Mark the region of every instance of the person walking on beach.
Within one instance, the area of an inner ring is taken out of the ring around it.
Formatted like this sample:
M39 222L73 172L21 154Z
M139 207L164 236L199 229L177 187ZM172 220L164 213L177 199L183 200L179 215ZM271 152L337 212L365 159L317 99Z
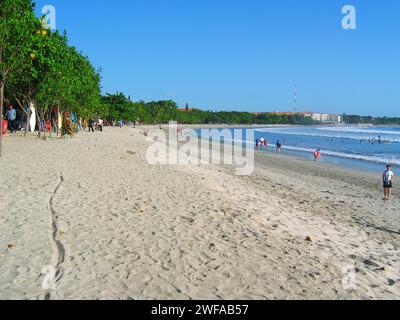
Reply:
M82 118L79 118L77 127L79 131L84 131L83 122Z
M320 159L322 155L320 149L317 149L314 153L314 161L316 162Z
M89 132L93 132L94 134L94 126L93 128L94 123L93 119L89 119L88 124Z
M100 132L103 132L103 120L100 118L99 118L97 123L97 127Z
M383 181L384 195L384 199L385 201L389 200L391 196L394 178L394 173L390 164L388 166L387 164L386 170L383 175Z
M10 104L8 112L7 113L8 126L10 130L11 133L14 133L16 129L16 119L17 115L16 114L16 110Z

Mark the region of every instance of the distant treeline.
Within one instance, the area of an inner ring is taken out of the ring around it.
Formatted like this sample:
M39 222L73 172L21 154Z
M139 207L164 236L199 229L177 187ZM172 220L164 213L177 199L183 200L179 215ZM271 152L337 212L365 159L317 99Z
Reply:
M292 116L288 115L262 114L258 115L246 112L222 112L204 111L196 109L191 109L188 111L180 111L176 102L168 100L148 102L140 101L134 102L128 97L121 93L110 95L109 93L101 98L102 105L100 109L102 117L117 121L120 120L133 122L137 121L142 124L158 124L167 123L172 120L182 124L281 124L304 125L311 125L319 123L308 117L297 115Z
M189 112L179 112L177 116L178 122L192 124L273 124L308 125L314 125L320 123L302 115L279 115L271 113L255 114L244 112L217 112L197 110L193 110Z
M400 118L398 117L373 117L369 116L351 115L344 115L344 122L347 124L363 124L384 125L400 125Z

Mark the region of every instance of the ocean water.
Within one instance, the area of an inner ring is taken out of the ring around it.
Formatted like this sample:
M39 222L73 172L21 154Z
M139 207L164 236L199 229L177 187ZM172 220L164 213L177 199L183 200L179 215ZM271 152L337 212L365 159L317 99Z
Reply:
M274 152L275 144L278 140L283 144L282 153L313 160L313 154L316 149L321 149L322 155L321 161L337 165L342 166L375 172L383 172L387 163L391 163L396 171L400 173L400 126L288 126L280 127L269 127L251 128L254 132L255 139L264 138L269 142L269 148L263 148L260 152ZM239 143L244 141L233 141ZM247 140L244 136L243 140ZM255 140L251 142L255 144Z
M255 129L255 138L266 138L270 144L274 145L278 139L283 145L283 152L290 154L294 154L312 159L313 153L316 149L321 149L322 155L321 161L354 168L376 172L384 170L385 165L389 163L398 168L400 165L400 126L339 126L335 127L327 126L313 127L285 127L263 128Z

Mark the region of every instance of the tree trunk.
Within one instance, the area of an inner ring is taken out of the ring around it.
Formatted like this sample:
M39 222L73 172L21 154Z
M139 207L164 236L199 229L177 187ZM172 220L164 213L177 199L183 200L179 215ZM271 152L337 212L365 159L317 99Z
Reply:
M57 118L56 122L57 132L57 137L59 136L59 132L60 130L59 125L59 121L60 109L61 108L57 107L57 111L56 120Z
M41 120L39 114L38 108L36 106L35 110L36 108L36 120L37 124L36 124L38 127L38 138L42 137L41 136L41 126L40 128L41 124L40 122Z
M4 95L4 83L1 83L0 88L0 156L1 158L2 148L2 143L3 121L3 113Z
M16 96L15 97L15 98L21 109L25 114L26 118L25 122L24 137L28 136L27 135L27 132L29 124L30 114L30 108L27 109L29 110L25 110L23 106ZM22 101L24 102L23 99Z

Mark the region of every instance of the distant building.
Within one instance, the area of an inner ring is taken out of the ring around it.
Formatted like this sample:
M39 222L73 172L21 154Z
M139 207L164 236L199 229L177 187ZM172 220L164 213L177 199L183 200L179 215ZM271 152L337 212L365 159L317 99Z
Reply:
M325 123L341 123L343 122L343 118L341 115L335 114L330 114L311 112L304 112L302 113L298 113L303 115L305 115L304 116L312 118L313 120Z
M343 116L341 115L334 114L330 114L329 117L328 121L331 122L338 123L342 123L343 121Z
M328 115L326 114L310 112L304 112L303 115L307 117L309 117L316 121L323 122L327 120L328 119Z
M295 112L273 112L273 114L278 115L282 115L293 116L300 113Z
M194 110L191 108L186 107L184 108L178 108L177 110L180 112L191 112Z
M277 112L269 112L267 113L278 115L285 115L289 116L300 115L311 118L316 121L324 123L342 123L343 121L343 116L336 114L330 114L314 112L281 112L275 111ZM254 113L252 114L259 115L264 113Z
M189 108L189 103L185 103L185 108L178 108L177 110L180 112L191 112L194 110L191 108Z

